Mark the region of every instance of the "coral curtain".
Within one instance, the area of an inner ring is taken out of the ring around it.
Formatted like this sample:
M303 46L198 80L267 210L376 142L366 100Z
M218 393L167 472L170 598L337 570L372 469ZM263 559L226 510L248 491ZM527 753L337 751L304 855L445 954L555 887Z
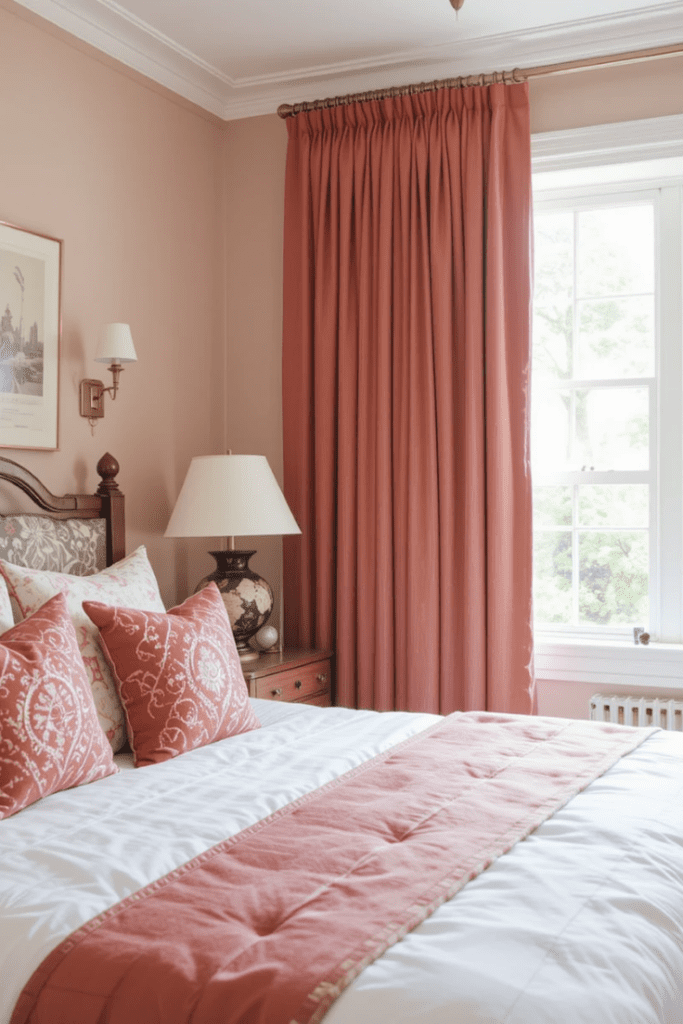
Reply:
M285 629L288 642L335 649L337 703L349 706L448 713L456 709L530 712L532 705L532 515L528 444L531 278L531 172L528 92L526 83L434 91L305 112L289 119L285 211L283 374L285 491L303 536L284 540Z

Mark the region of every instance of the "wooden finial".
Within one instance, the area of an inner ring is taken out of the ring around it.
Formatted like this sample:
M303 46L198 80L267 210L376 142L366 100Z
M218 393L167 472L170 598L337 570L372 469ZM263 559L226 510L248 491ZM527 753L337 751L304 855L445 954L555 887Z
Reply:
M457 11L461 9L464 3L464 0L450 0L450 2L453 8Z
M105 453L99 461L96 468L98 473L102 479L97 489L97 493L102 494L120 490L115 478L119 471L120 467L118 461L109 453Z

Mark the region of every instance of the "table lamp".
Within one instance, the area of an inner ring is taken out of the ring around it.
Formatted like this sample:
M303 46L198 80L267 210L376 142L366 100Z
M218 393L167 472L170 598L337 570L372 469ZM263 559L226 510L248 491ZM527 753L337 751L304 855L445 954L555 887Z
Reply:
M249 560L256 550L235 550L234 537L296 534L301 533L265 456L228 454L193 457L165 533L166 537L227 537L227 550L210 551L218 566L212 573L200 581L195 592L214 580L223 598L241 660L258 659L259 655L248 642L266 622L273 608L273 594L269 584L249 567Z

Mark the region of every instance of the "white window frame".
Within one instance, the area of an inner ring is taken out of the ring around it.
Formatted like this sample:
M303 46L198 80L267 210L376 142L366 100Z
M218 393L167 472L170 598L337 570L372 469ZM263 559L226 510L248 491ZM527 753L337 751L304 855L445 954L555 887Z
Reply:
M683 114L677 116L538 135L532 139L535 202L548 197L575 200L590 196L658 191L660 211L656 248L663 301L655 311L658 328L657 360L659 384L658 407L661 412L655 425L651 423L651 443L658 452L653 466L656 494L651 550L652 583L650 628L658 640L647 647L636 647L628 636L593 630L536 631L536 677L609 685L623 683L683 690Z

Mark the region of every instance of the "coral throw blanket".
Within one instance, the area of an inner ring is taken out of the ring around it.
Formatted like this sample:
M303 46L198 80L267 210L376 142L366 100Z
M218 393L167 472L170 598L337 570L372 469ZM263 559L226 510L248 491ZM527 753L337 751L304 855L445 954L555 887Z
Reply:
M320 1020L332 1002L362 969L620 758L652 732L585 722L458 712L432 728L382 754L215 847L86 924L52 952L27 984L15 1008L11 1024L188 1024L309 1024Z

